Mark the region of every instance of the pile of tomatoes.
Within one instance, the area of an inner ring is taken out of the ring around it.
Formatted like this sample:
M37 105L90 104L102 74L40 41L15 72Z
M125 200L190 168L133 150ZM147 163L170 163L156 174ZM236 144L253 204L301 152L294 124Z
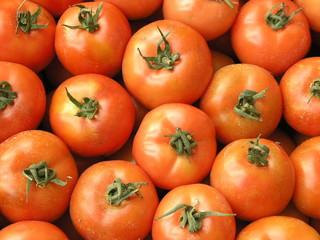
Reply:
M125 240L151 239L158 240L196 239L225 240L292 239L320 240L320 126L320 17L316 0L136 0L132 1L120 0L1 0L0 15L0 103L0 240L28 239L51 240Z

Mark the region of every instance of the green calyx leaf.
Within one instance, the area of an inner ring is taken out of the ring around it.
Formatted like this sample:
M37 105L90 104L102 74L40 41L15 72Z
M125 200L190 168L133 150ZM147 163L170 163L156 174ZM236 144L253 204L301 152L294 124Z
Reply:
M143 185L149 185L148 182L127 183L127 184L122 183L120 178L116 178L113 183L108 186L107 189L106 196L106 200L110 205L114 205L116 206L120 205L123 201L127 199L131 196L135 194L139 196L140 198L144 198L143 197L140 192L140 188L141 189Z
M311 94L311 96L309 100L308 99L308 104L309 104L311 100L315 95L318 98L320 98L320 79L315 79L311 84L309 90Z
M237 13L239 12L234 8L235 3L236 4L238 5L238 2L234 2L229 0L216 0L214 1L220 2L224 2L231 8L232 8L233 11Z
M101 10L103 6L103 2L101 2L98 7L95 13L92 9L93 8L89 9L84 6L85 5L77 4L70 7L79 7L80 9L79 13L78 18L80 25L76 26L70 26L65 24L61 24L64 26L73 29L82 29L92 33L99 29L98 18L100 14Z
M286 3L282 2L282 3L277 4L270 9L265 16L265 22L274 30L279 30L285 27L294 16L296 14L300 12L302 12L302 8L299 9L292 13L288 16L287 13L287 7ZM271 14L272 11L277 8L278 6L279 8L279 9L275 14Z
M245 143L243 147L247 144L250 143L252 143L251 144L248 149L248 153L247 157L249 162L254 164L259 167L267 166L268 162L267 158L269 154L269 148L266 146L258 143L261 135L259 135L255 141L252 141L250 140Z
M168 212L154 220L156 221L167 216L176 212L181 209L181 215L182 215L179 220L180 222L180 227L184 229L187 225L190 233L192 233L196 232L200 230L202 226L202 219L209 216L235 216L235 214L227 214L214 211L198 212L196 209L199 203L198 199L197 202L195 206L193 206L186 204L180 204L178 205Z
M0 81L0 110L2 110L6 108L8 106L13 104L14 103L14 99L17 97L17 93L14 91L12 91L12 88L10 84L6 81Z
M69 100L80 109L78 111L76 114L76 116L81 117L85 117L90 120L94 117L97 111L99 106L99 102L92 98L83 97L83 103L78 102L68 91L66 87L65 89Z
M261 115L259 111L255 108L254 104L257 99L266 97L264 96L265 92L269 89L269 87L262 91L263 92L258 93L254 91L248 90L243 91L239 96L238 100L238 104L234 107L234 111L239 115L243 117L255 120L262 121L264 120L259 116Z
M27 0L24 0L20 6L19 7L17 13L17 21L16 34L17 34L19 27L25 33L29 33L31 30L42 29L48 26L49 24L49 18L45 15L48 20L48 23L44 25L40 25L36 24L37 19L41 12L41 9L39 5L37 10L32 16L29 10L27 10L24 12L20 12L21 9Z
M23 170L23 176L24 176L28 179L26 191L27 191L27 197L26 201L28 202L29 193L30 187L32 182L35 181L37 187L42 188L43 188L49 183L54 183L60 186L64 186L68 183L68 179L73 178L68 176L65 182L57 178L56 173L53 169L47 167L48 164L44 161L42 161L38 164L33 164L26 169Z
M172 54L171 49L169 43L166 38L170 33L172 29L165 35L163 35L163 34L159 27L157 26L162 38L158 43L157 48L157 56L155 57L147 57L143 56L139 48L137 49L140 55L146 62L149 68L154 70L159 69L165 68L166 69L171 70L174 68L174 64L179 57L181 57L179 53ZM161 45L164 41L165 45L165 46L163 50L161 49Z

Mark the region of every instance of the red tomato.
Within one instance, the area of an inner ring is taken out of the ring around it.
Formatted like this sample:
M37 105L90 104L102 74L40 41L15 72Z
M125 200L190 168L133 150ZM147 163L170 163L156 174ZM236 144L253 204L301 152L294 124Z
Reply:
M73 157L64 142L56 136L48 132L37 130L28 130L17 134L4 141L0 146L0 210L3 215L12 222L27 220L34 220L53 221L59 218L66 210L69 204L70 197L78 177L78 171Z
M13 0L8 1L1 1L0 18L0 40L3 44L0 45L0 60L18 63L26 66L36 72L39 72L45 68L50 62L54 56L54 43L56 23L52 15L47 10L31 1ZM40 12L37 18L37 11L41 11Z
M61 16L58 22L56 30L55 45L56 54L64 67L71 73L75 75L90 73L96 73L106 75L110 77L114 76L120 71L124 52L128 41L131 36L131 31L129 23L127 19L121 11L116 7L108 3L98 2L83 2L82 7L74 6L67 9ZM86 24L86 19L90 19L91 24Z
M229 143L237 139L256 137L260 134L266 138L277 128L282 116L282 98L280 88L277 82L269 72L258 66L250 64L243 64L241 63L228 65L216 71L206 91L200 101L200 108L211 118L215 125L217 133L217 140L222 143Z
M74 152L82 156L88 156L109 155L120 149L125 143L129 137L133 128L135 117L135 108L130 96L122 86L114 80L108 77L97 74L85 74L72 77L62 83L56 90L52 98L49 113L50 122L54 133L60 137L70 148Z
M237 56L241 62L255 64L264 68L275 75L280 75L286 71L290 66L305 56L309 50L311 43L311 38L309 25L307 19L296 4L290 0L249 0L240 10L238 16L234 22L231 33L231 39L233 48ZM297 13L291 18L293 13ZM265 18L269 19L266 22Z
M152 226L152 234L153 240L174 240L179 239L224 240L234 240L236 231L235 220L231 207L223 195L218 191L210 186L203 184L191 184L177 187L168 192L160 202L154 217L155 219ZM168 215L164 215L166 214L180 205L181 203L183 207L177 210L177 211ZM218 213L223 214L227 214L227 216L219 216ZM183 221L187 222L183 225L181 225ZM188 215L183 216L183 212Z
M91 239L100 240L110 239L127 240L145 239L151 229L154 213L158 204L158 196L155 188L152 182L145 172L139 167L133 163L125 161L118 161L114 160L97 163L88 168L80 177L72 195L70 203L70 211L72 222L79 233L87 240ZM116 188L121 186L121 191Z
M232 64L234 64L234 60L230 57L222 53L215 50L211 49L212 58L213 62L213 71L215 72L219 69L225 66Z
M314 136L320 135L320 127L319 125L320 117L319 113L320 109L320 71L319 67L320 63L320 57L309 57L299 61L288 69L281 79L280 86L283 98L283 117L290 126L297 131L305 135Z
M135 162L144 169L150 177L156 186L165 189L171 189L180 185L200 182L209 173L216 154L217 148L214 125L210 119L204 112L197 108L187 104L176 103L162 105L148 112L142 121L134 139L132 151Z
M279 144L285 151L289 156L296 147L296 145L292 137L287 133L286 129L283 129L279 127L278 126L275 130L268 138L269 139Z
M131 94L135 98L146 107L151 109L165 103L179 102L180 103L193 103L201 97L207 86L212 76L213 70L210 50L205 40L200 34L190 27L180 22L169 20L160 20L151 23L141 28L133 35L128 44L125 52L122 69L124 83ZM157 57L157 51L159 56Z
M318 11L319 3L317 0L294 0L295 3L300 7L301 7L304 14L308 20L310 25L310 28L315 31L318 32L320 32L320 16Z
M310 218L304 214L299 211L294 205L292 201L287 205L287 207L278 215L283 216L285 216L294 217L299 219L309 224L310 220Z
M54 0L56 1L48 0L31 0L34 2L39 4L45 8L55 17L60 17L64 11L65 11L71 6L76 4L80 4L86 0Z
M278 214L283 211L291 199L293 193L295 180L294 169L290 159L283 149L276 143L270 140L257 138L256 140L248 139L239 139L225 146L217 155L210 174L210 184L223 194L227 199L239 219L250 221L264 217Z
M22 65L8 62L0 61L0 73L1 77L0 86L0 97L4 99L0 103L0 143L9 137L21 131L27 130L36 129L44 116L46 103L46 96L45 89L41 80L32 70Z

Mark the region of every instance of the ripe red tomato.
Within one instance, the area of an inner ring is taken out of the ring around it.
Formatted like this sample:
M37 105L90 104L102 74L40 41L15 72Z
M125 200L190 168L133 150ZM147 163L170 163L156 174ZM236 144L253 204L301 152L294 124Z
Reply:
M318 11L317 11L319 2L316 0L294 0L295 3L300 7L301 7L304 14L308 20L311 29L316 32L320 32L320 16Z
M182 23L171 20L158 20L142 27L134 34L128 43L124 56L122 68L123 79L127 89L132 95L136 99L145 106L150 109L154 108L162 104L175 102L192 104L201 97L211 79L213 71L212 60L210 50L204 38L196 31L192 28Z
M294 149L295 149L297 145L296 145L294 140L288 133L287 129L282 129L281 127L277 127L275 130L268 138L269 139L279 144L285 151L289 156Z
M49 11L53 16L57 18L61 16L63 12L67 10L70 6L72 6L76 4L80 4L86 0L54 0L56 1L48 0L31 0L34 2L39 4Z
M59 19L56 30L55 45L56 54L64 67L71 73L75 75L91 73L96 73L105 75L112 77L116 75L120 71L124 52L128 41L131 36L131 31L129 23L124 14L116 7L111 4L99 1L100 2L85 2L80 5L76 5L66 10Z
M98 74L82 74L70 78L62 83L56 90L52 98L49 113L49 118L53 132L63 140L70 148L74 152L82 156L87 156L110 155L122 147L129 137L133 128L135 119L135 108L132 100L130 96L122 86L114 80L106 76Z
M91 239L100 240L108 239L131 240L144 239L148 234L151 229L154 214L159 201L155 187L149 177L140 167L133 163L126 161L113 160L100 162L91 166L81 175L73 192L70 204L70 213L73 224L79 233L87 240Z
M214 124L204 112L197 108L187 104L175 103L164 104L148 112L142 121L134 139L132 151L135 162L144 169L150 177L156 186L165 189L171 189L180 185L200 182L203 179L209 174L213 162L216 155L217 147Z
M250 221L256 220L260 218L278 214L283 211L290 201L293 193L295 181L295 177L293 165L290 159L283 149L276 143L270 140L257 138L256 140L250 139L240 139L226 145L217 155L210 174L210 184L223 194L227 199L239 219Z
M241 62L255 64L264 68L275 75L280 75L286 71L290 66L305 56L309 50L311 43L311 38L309 24L307 19L296 4L290 0L250 0L241 8L231 30L231 39L233 48L237 56ZM295 15L290 15L295 13Z
M12 222L27 220L34 220L53 221L59 218L66 210L69 204L70 197L78 177L78 171L74 159L66 145L63 141L53 134L39 130L28 130L16 134L0 144L0 211L6 218Z

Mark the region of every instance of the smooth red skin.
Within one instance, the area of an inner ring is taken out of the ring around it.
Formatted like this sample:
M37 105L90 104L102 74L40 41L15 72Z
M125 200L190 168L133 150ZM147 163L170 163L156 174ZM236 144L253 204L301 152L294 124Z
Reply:
M293 2L289 0L267 0L263 1L257 0L250 0L241 8L236 19L233 24L231 32L231 38L232 46L238 58L241 62L255 64L264 68L275 75L280 75L286 71L290 66L305 56L309 50L311 43L311 38L309 24L307 19L303 14L299 13L294 16L286 27L278 31L273 30L264 22L265 14L274 6L282 2L286 3L289 15L299 7Z
M320 137L318 136L309 139L300 144L290 155L291 160L294 166L296 177L296 182L293 197L293 202L297 209L306 215L313 218L320 218L320 207L319 203L320 191L320 163L319 165L320 157L320 144Z
M56 1L48 0L34 0L32 1L42 6L48 10L53 16L57 18L61 16L63 12L67 10L70 7L76 4L81 4L86 0L54 0Z
M260 218L278 214L283 211L291 199L293 193L295 181L295 175L293 166L290 159L283 149L276 143L270 140L260 138L259 143L265 145L270 148L269 156L267 157L268 163L266 167L259 167L249 162L247 158L249 143L244 146L249 139L239 139L225 146L218 154L214 162L210 175L210 184L222 193L227 199L239 219L250 221L256 220Z
M200 230L194 233L190 233L187 226L181 229L180 225L181 209L179 211L153 222L152 229L152 234L153 240L171 240L180 239L222 240L220 239L228 240L232 240L235 238L236 228L234 216L211 216L207 217L202 220L202 226ZM199 204L195 210L202 212L209 211L214 211L222 213L233 214L231 207L223 195L213 188L205 184L191 184L189 185L185 185L175 188L167 193L160 202L155 214L154 219L164 215L175 207L180 204L186 204L194 206L199 200Z
M63 140L64 140L71 150L81 156L88 156L109 155L120 149L125 143L129 137L132 131L135 119L135 108L130 96L122 86L114 80L108 77L98 74L85 74L72 77L62 83L56 90L52 98L49 113L49 118L53 132ZM93 98L99 102L99 107L93 119L90 120L84 117L75 116L79 109L68 99L65 88L67 88L70 94L79 101L84 97Z
M230 64L216 71L208 87L200 100L200 108L211 118L215 125L217 134L217 140L222 143L226 144L238 139L245 138L256 137L260 134L266 138L277 128L282 116L282 98L279 85L271 74L261 67L250 64L241 64ZM262 121L255 120L246 118L239 115L234 111L234 106L238 104L239 95L245 90L250 90L260 92L268 87L270 87L266 92L264 98L257 99L254 106L261 114Z
M105 239L131 240L144 239L148 234L151 229L154 214L159 202L156 190L151 180L142 169L133 163L127 161L117 160L112 160L97 163L91 166L81 175L73 192L70 204L70 214L73 223L78 232L82 235L84 239L107 240ZM109 205L106 200L106 190L108 185L112 183L118 176L123 183L148 182L150 185L142 185L140 192L144 198L134 195L124 201L118 206Z
M320 98L314 96L308 104L311 94L309 90L312 83L316 78L319 78L320 72L319 66L320 62L320 57L311 57L300 60L288 69L281 79L280 83L280 87L283 98L283 117L290 126L297 131L305 135L312 136L316 136L320 135L320 129L319 125L320 117L319 113L320 109Z
M153 1L145 0L137 0L133 1L127 0L103 0L101 1L106 2L114 5L120 9L126 16L129 20L135 20L144 19L148 17L157 11L160 7L163 1L164 0L151 0ZM98 0L93 0L96 1Z
M181 185L195 183L199 182L208 175L216 155L217 147L214 125L207 115L199 109L187 104L172 103L170 104L165 104L154 109L147 113L140 126L135 136L132 149L133 156L136 163L144 169L150 177L156 186L165 189L171 189ZM197 146L192 149L192 154L188 160L186 156L177 154L175 150L169 143L172 138L163 136L166 135L176 133L176 127L180 127L182 131L187 131L194 136L193 140L197 141Z
M195 0L164 0L162 9L163 11L164 19L169 19L173 20L180 21L192 27L202 34L203 37L207 40L211 40L216 38L220 36L226 32L230 29L237 15L237 14L227 3L223 1ZM232 1L234 7L238 12L239 6L239 0L235 0L237 1Z
M65 235L63 231L54 225L50 223L42 221L22 221L20 222L14 223L4 228L0 231L0 239L3 240L69 240L69 238Z
M31 70L20 64L0 61L0 67L1 81L7 81L11 86L13 91L17 91L17 96L14 100L13 105L5 106L7 107L0 111L0 143L11 136L19 132L27 130L36 129L44 116L46 104L46 95L44 86L40 78Z
M211 79L213 71L211 52L205 40L200 34L190 27L180 22L169 20L158 20L142 27L134 34L128 43L123 60L122 72L124 82L129 92L141 103L148 108L152 109L162 104L175 102L192 104L201 97ZM138 47L144 56L156 56L157 46L158 41L161 40L161 36L157 28L157 25L165 35L172 29L171 33L168 35L167 39L171 47L172 53L180 53L180 58L175 62L173 70L162 69L156 70L149 69L146 62L140 55L137 49Z
M316 240L320 240L320 235L311 226L297 218L282 216L272 216L263 218L253 222L243 229L237 237L236 240L259 240L274 239L289 240L293 239Z
M320 32L320 17L318 12L317 9L319 2L316 0L294 0L295 3L300 7L301 7L304 14L308 20L310 27L313 31Z
M76 7L68 8L61 16L58 22L56 30L55 45L56 54L64 67L72 74L75 75L90 73L96 73L105 75L112 77L119 73L121 69L122 60L127 43L131 36L131 31L129 23L126 17L119 9L112 5L107 3L104 3L98 19L99 29L92 33L81 29L71 29L62 25L79 26L78 15L80 8ZM95 11L101 2L84 2L82 5Z
M18 63L26 66L36 72L39 72L47 66L53 58L55 53L54 47L54 43L56 24L55 20L51 14L48 11L41 7L41 13L37 19L37 24L42 25L47 24L49 17L49 24L46 28L34 30L27 34L25 33L19 28L18 32L16 35L17 17L17 10L23 1L17 0L13 0L9 1L1 1L0 20L0 40L3 44L0 45L0 60ZM28 0L21 8L20 12L24 12L28 9L32 14L37 11L38 5Z
M8 139L0 145L0 211L10 222L16 222L26 220L32 220L53 221L59 218L66 210L69 204L70 197L78 177L78 171L73 157L64 142L56 136L50 133L39 130L30 130L16 134ZM53 169L57 174L57 178L65 182L68 176L72 177L68 182L66 186L59 186L53 183L49 183L42 189L36 186L35 182L32 182L29 193L28 203L26 197L27 178L23 176L22 172L31 165L39 163L44 160L48 163L48 167Z

